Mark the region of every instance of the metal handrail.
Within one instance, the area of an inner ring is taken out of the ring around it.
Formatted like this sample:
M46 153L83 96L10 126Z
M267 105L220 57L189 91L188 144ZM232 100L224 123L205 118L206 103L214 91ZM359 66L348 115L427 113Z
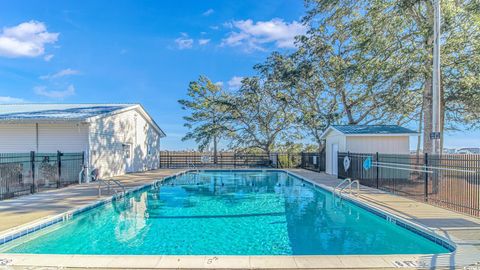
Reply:
M102 179L97 179L98 183L98 195L100 198L101 194L101 186L102 184L107 186L107 189L109 193L111 189L111 183L113 183L117 186L121 188L123 191L123 195L125 195L126 191L125 187L124 185L120 183L120 181L113 179L104 180Z
M360 194L359 189L359 181L357 180L353 180L355 181L352 181L346 186L341 189L340 188L339 194L340 194L347 188L349 188L349 194L352 194L352 185L355 184L356 184L356 191L357 189L356 196L358 196Z
M85 170L85 166L82 166L82 169L79 174L78 180L79 182L77 183L81 184L82 182L82 181L84 174Z
M189 170L191 166L192 168L195 169L196 169L196 167L192 161L190 161L188 162L187 163Z
M351 179L349 178L347 178L343 180L334 188L333 193L333 195L335 195L338 188L339 189L344 183L348 182L348 185L346 186L351 185Z

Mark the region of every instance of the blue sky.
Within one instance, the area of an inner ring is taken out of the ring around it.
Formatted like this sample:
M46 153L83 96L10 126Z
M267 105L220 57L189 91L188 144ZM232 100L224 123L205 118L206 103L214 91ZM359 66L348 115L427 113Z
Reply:
M298 23L305 11L302 0L208 1L12 1L2 4L0 15L0 103L36 102L53 103L142 103L167 134L162 148L173 149L195 148L194 142L180 142L186 130L183 126L183 112L176 101L184 97L189 81L194 80L201 74L209 76L213 81L221 83L227 88L236 88L241 77L251 75L253 65L262 61L274 50L291 51L293 36L306 30ZM446 147L480 146L480 132L458 132L446 135Z

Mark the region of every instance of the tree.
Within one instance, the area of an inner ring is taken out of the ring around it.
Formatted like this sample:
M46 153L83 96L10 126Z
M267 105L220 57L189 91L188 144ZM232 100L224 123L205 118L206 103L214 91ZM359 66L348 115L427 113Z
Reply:
M409 80L412 75L412 68L407 59L403 58L401 51L395 45L400 41L389 38L389 33L397 30L395 25L401 22L398 17L391 18L384 12L389 9L381 1L335 1L319 0L309 2L309 10L303 21L312 26L306 35L299 38L299 53L319 68L316 72L322 87L337 99L341 121L351 125L377 123L403 123L411 120L417 104L414 94L418 87Z
M327 91L319 80L317 67L300 53L285 56L278 53L272 53L263 64L256 65L256 69L267 76L269 83L283 91L288 103L296 117L296 123L299 131L305 131L311 137L312 137L317 145L317 152L323 152L323 144L321 137L324 130L330 125L338 121L339 115L337 111L338 108L335 94Z
M441 29L442 35L441 56L441 111L441 130L453 128L456 124L478 125L479 121L472 116L479 115L478 106L472 106L472 101L479 100L480 95L479 91L475 91L478 87L480 73L477 67L480 63L480 59L478 55L480 38L479 2L468 1L441 1L442 16L443 20ZM405 21L409 24L404 33L412 36L412 52L417 55L418 67L417 71L420 76L419 81L424 87L423 94L423 142L424 152L432 152L432 143L429 135L432 130L432 80L433 36L433 7L431 1L423 0L402 0L397 7L398 13L405 17ZM449 123L445 127L445 120Z
M251 77L242 79L242 85L239 91L229 98L224 100L224 104L228 107L229 118L233 120L233 124L235 132L232 137L234 143L237 147L250 148L257 148L263 151L268 155L273 151L279 140L290 134L291 128L294 118L293 114L291 113L286 99L282 94L271 87L268 82L263 81L258 77Z
M177 101L182 105L182 109L190 111L190 115L184 117L186 127L191 129L181 140L188 140L192 139L199 144L199 150L203 151L213 142L214 163L217 164L217 149L219 140L227 136L230 130L229 123L226 111L226 107L221 101L224 94L219 86L213 83L206 76L200 76L198 80L190 82L187 95L189 99L184 99Z
M313 0L307 1L309 9L304 21L313 24L312 30L301 41L301 48L312 53L331 78L336 78L330 83L337 91L348 122L352 124L381 121L408 121L423 112L424 152L431 152L431 143L430 139L432 112L432 62L433 40L433 9L431 0L389 0L385 1L369 0L358 1L348 0L344 1ZM479 127L479 107L474 105L479 99L480 94L478 90L479 80L480 5L478 1L461 0L457 1L442 1L442 78L441 78L444 121Z

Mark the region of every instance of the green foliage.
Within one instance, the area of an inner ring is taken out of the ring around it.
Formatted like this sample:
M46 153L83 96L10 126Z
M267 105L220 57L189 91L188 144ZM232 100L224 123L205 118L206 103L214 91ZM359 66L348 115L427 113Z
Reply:
M294 116L291 111L287 99L281 91L277 91L274 85L270 84L267 80L263 80L258 77L243 78L242 86L238 92L233 94L230 98L223 102L228 107L227 111L236 131L232 137L234 146L242 148L258 148L268 154L274 149L278 141L283 139L287 136L291 136L291 127L294 120Z
M273 53L262 63L255 66L257 76L243 79L241 89L233 93L225 93L204 76L189 85L189 99L179 102L193 114L185 118L187 127L192 128L184 139L195 139L202 149L217 138L230 138L233 147L250 151L297 151L303 147L293 142L307 135L316 143L316 151L322 151L321 133L331 124L404 124L418 119L421 114L424 119L424 145L428 145L428 135L431 125L431 96L433 33L433 9L431 0L346 0L342 1L320 0L306 0L307 13L303 20L311 29L303 36L297 37L297 50L288 55ZM446 127L452 129L459 126L480 127L480 33L480 2L469 0L448 1L442 0L442 23L441 66L442 102Z
M349 124L384 123L405 123L418 116L423 107L424 129L424 144L428 151L431 126L432 110L433 7L431 0L370 0L352 1L307 0L308 12L303 21L313 27L305 36L299 38L299 53L304 53L312 63L316 63L326 88L330 87L337 96L343 119ZM445 127L451 129L460 126L480 127L479 91L480 72L480 2L468 0L449 1L441 0L442 20L441 67L442 105Z
M183 125L191 130L181 140L188 140L193 139L198 143L200 152L204 150L212 143L216 144L218 140L227 136L230 130L229 128L230 124L226 110L226 106L220 102L225 94L219 86L213 83L206 76L200 76L198 80L190 82L187 94L188 98L177 101L182 105L182 109L189 111L189 115L183 118L187 122Z
M297 153L304 152L318 152L318 147L319 146L310 144L298 143L290 141L286 141L286 142L277 145L275 149L275 152L282 153L299 154Z
M317 144L319 149L322 144L320 137L322 133L329 125L338 121L339 115L337 111L338 107L335 97L335 93L328 92L323 85L316 66L300 53L287 56L278 53L274 53L263 63L255 66L256 69L261 71L266 76L268 84L274 86L282 92L295 116L295 121L298 133L303 132L312 137Z
M415 94L420 87L410 80L414 74L408 58L404 57L398 45L403 41L392 38L391 34L399 30L404 26L402 18L391 12L391 2L385 1L328 1L308 1L309 12L303 21L312 26L310 30L305 36L299 37L299 49L298 54L316 67L315 73L321 86L329 98L336 100L340 122L351 124L390 123L402 123L410 120L414 109L418 106L419 101Z

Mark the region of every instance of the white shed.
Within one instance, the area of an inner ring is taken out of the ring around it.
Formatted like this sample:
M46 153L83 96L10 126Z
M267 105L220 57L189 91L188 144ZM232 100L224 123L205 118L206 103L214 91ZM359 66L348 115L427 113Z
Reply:
M337 175L338 171L338 152L367 153L405 154L409 154L409 142L410 136L418 135L415 131L396 125L333 125L326 129L321 137L326 141L326 173L330 174Z
M124 174L130 172L144 171L159 168L160 139L166 135L144 109L141 105L137 104L13 104L11 105L0 105L0 153L23 153L32 151L41 152L85 152L85 162L90 170L94 168L98 169L100 177L105 177Z

